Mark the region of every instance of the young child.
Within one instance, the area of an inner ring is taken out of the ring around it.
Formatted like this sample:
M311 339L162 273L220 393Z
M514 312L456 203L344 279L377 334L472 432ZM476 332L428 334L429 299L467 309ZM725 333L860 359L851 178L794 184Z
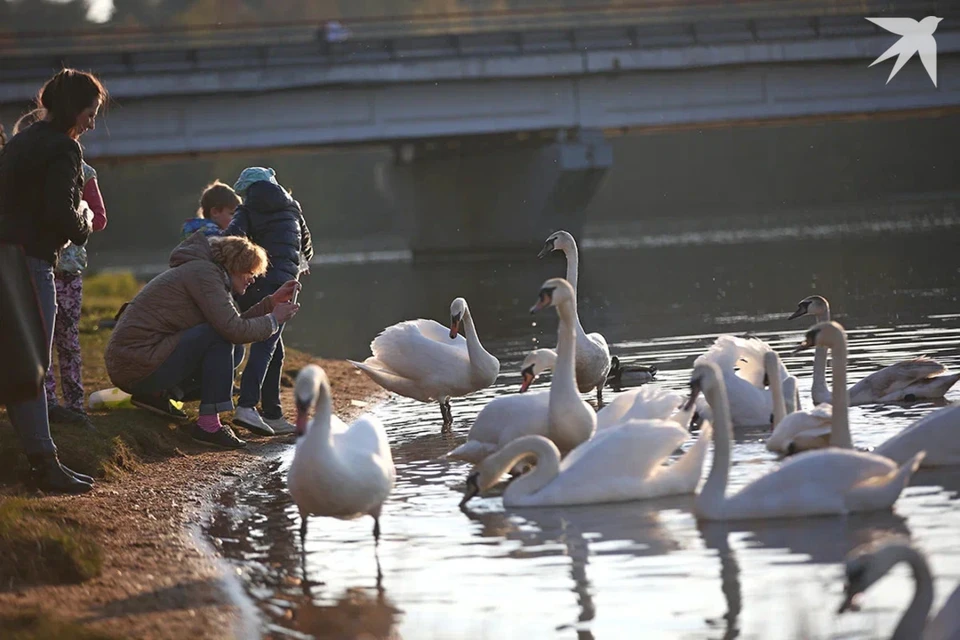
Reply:
M313 255L311 238L300 204L275 180L275 172L272 168L251 167L244 169L233 188L243 199L224 235L243 235L266 250L270 261L266 274L251 285L239 301L241 311L245 311L264 297L273 293L288 280L299 278L302 262L309 262ZM283 417L280 401L280 383L283 359L282 324L280 329L267 340L251 345L247 363L242 374L239 397L233 423L261 435L294 433L295 427ZM260 401L262 416L255 408Z
M196 217L186 220L182 227L180 239L181 242L198 230L202 230L206 236L221 236L230 223L235 210L241 201L234 190L229 186L216 180L205 188L201 195Z
M52 362L46 373L45 384L49 418L50 422L80 424L93 428L84 409L84 393L81 376L81 355L79 339L79 324L82 302L82 273L87 265L86 247L69 244L62 252L55 270L55 284L57 296L57 308L54 332L54 343L58 356L63 404L58 403ZM106 211L98 185L96 171L83 161L82 168L84 185L82 194L83 200L93 213L93 228L95 232L104 229L107 223Z

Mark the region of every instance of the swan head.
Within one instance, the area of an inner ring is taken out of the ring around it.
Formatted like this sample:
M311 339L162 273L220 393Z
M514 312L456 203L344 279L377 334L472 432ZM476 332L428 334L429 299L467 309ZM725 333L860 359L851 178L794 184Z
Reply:
M804 350L820 346L825 346L832 349L845 344L846 338L845 332L842 326L838 323L833 321L819 323L810 328L805 334L804 340L790 352L796 354Z
M818 295L813 295L805 298L798 303L797 310L787 319L792 320L806 315L817 316L822 316L829 312L829 304L826 299Z
M711 362L704 362L693 368L690 380L690 396L682 409L687 412L698 405L697 401L700 394L707 392L715 388L723 386L722 376L717 365Z
M551 278L544 282L538 294L538 301L530 310L531 314L551 306L558 306L566 302L574 302L576 298L576 294L568 281L563 278Z
M296 428L296 434L298 438L306 433L311 411L316 404L321 392L321 388L329 388L329 382L326 374L322 368L314 364L308 364L299 372L295 381L294 394L297 415L295 424Z
M453 339L457 337L460 326L467 309L467 304L465 299L458 297L451 303L450 312L451 319L450 322L450 338Z
M575 241L572 235L567 231L561 230L555 232L548 237L538 255L541 259L552 252L558 250L565 252L576 247Z
M547 348L541 348L528 353L521 365L521 374L522 380L520 390L521 393L525 392L541 373L554 367L557 357L556 350Z
M905 550L910 547L909 542L905 539L897 536L866 544L852 551L845 562L845 578L844 599L837 613L859 609L856 601L859 595L865 591L886 574L888 570L902 558Z

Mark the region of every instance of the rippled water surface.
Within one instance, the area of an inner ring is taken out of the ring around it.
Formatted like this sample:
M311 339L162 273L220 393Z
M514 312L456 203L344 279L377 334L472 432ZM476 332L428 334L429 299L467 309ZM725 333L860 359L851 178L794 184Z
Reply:
M314 269L306 294L315 290L316 310L306 307L287 340L320 353L360 358L377 329L402 319L423 316L443 321L451 299L461 294L472 304L482 342L501 359L501 375L495 387L453 402L455 433L441 436L439 408L396 397L374 409L386 424L398 473L396 487L383 511L379 580L369 518L348 522L319 518L311 519L305 568L301 563L296 510L284 488L292 450L273 462L267 474L246 480L224 497L209 528L226 557L239 568L249 595L260 607L264 632L275 637L348 637L459 638L887 638L913 592L909 571L899 567L866 594L862 611L836 616L842 593L842 558L857 545L887 534L907 535L928 555L934 573L937 609L960 581L960 469L919 472L890 513L699 526L691 514L692 498L578 507L505 510L497 495L472 500L466 513L457 508L468 465L440 458L464 439L474 416L493 396L517 391L521 355L534 345L555 345L556 313L527 315L543 278L563 273L562 259L506 265L497 262L419 266L382 264ZM915 354L933 356L952 369L960 369L960 312L956 231L824 242L787 240L759 245L693 246L636 251L584 250L580 288L581 317L587 331L602 330L621 360L658 366L657 385L684 391L692 362L721 333L750 331L771 343L800 381L804 405L808 407L812 352L788 356L810 319L786 321L799 299L816 291L833 300L835 317L849 328L851 383L880 366ZM937 406L919 402L911 406L860 406L851 409L851 426L857 447L873 447ZM731 491L778 465L764 447L761 433L737 434L730 480ZM960 401L960 388L949 392L947 402Z

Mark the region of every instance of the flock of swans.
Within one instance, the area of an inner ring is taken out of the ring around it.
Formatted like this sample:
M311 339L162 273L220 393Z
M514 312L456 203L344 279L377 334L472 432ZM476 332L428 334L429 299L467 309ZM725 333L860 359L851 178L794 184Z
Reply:
M577 310L578 253L573 236L561 230L547 238L539 257L556 250L567 255L566 278L551 278L542 284L531 314L553 307L559 318L556 348L534 350L522 361L520 393L501 395L482 407L464 442L445 456L473 464L460 506L511 476L501 498L506 508L623 502L694 493L694 516L705 521L838 515L891 508L919 466L960 465L960 404L933 411L870 452L854 449L847 412L850 405L941 398L960 376L946 373L942 364L925 357L902 361L874 372L847 389L847 337L843 326L830 320L829 302L819 295L802 299L790 319L813 315L816 321L793 352L815 348L811 409L803 410L797 383L774 350L762 340L724 335L692 363L689 398L649 383L621 393L604 406L602 388L631 374L648 383L657 371L625 368L613 357L602 334L584 332ZM321 368L310 364L299 373L295 386L298 437L287 485L301 515L301 538L305 538L308 516L325 516L346 519L372 515L375 541L379 541L381 508L393 488L396 473L383 423L370 413L347 425L333 414L329 381ZM457 297L450 306L450 327L422 318L386 327L371 343L371 358L353 364L385 389L419 401L440 403L444 432L452 428L451 400L493 385L499 374L500 362L482 346L466 300ZM851 600L901 560L914 568L918 591L893 638L960 638L960 588L934 621L926 622L933 595L929 572L922 555L906 543L889 541L879 547L855 551L847 565L847 610ZM766 448L785 456L779 466L728 496L727 489L734 429L772 426ZM527 391L539 375L552 368L549 390ZM714 443L713 461L704 483L700 481L710 440ZM671 461L697 424L700 429L692 446ZM825 384L828 351L832 359L832 390ZM581 395L596 391L597 411Z

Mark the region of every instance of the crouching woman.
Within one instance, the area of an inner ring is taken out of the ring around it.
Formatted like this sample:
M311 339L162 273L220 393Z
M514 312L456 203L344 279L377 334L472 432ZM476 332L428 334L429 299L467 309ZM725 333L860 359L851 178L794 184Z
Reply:
M196 232L171 252L169 269L149 282L123 310L108 343L105 354L106 367L113 384L132 395L133 404L169 417L175 417L168 398L189 396L191 387L199 389L199 420L191 427L193 439L201 443L228 449L242 448L247 444L220 422L219 413L233 409L232 392L236 362L234 345L263 341L296 314L299 306L291 301L300 284L292 280L242 314L238 312L231 293L242 295L255 278L266 271L268 259L262 248L241 237L208 237Z

